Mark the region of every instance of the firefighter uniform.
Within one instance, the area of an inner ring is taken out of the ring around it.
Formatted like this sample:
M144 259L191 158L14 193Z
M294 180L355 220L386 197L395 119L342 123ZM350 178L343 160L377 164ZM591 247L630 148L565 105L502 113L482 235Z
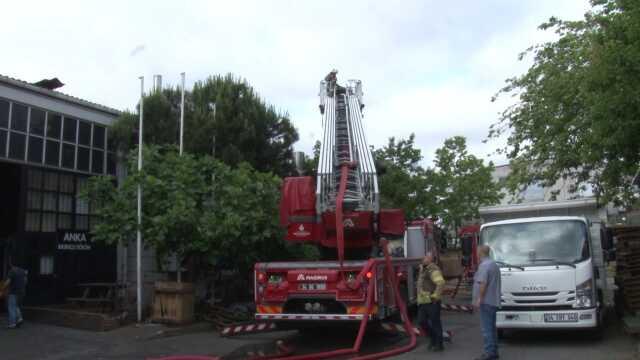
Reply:
M430 338L430 349L439 350L443 350L443 331L440 317L441 307L441 302L440 302L445 281L441 271L435 263L421 266L417 284L418 319L419 325L423 328Z

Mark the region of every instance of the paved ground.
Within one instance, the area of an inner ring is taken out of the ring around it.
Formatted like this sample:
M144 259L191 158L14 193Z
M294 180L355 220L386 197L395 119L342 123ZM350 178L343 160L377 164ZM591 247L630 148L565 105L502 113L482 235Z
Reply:
M350 346L352 339L348 332L330 331L299 335L294 332L284 332L247 336L231 339L220 338L206 323L177 331L156 325L131 326L104 333L90 332L31 323L18 330L0 329L0 356L3 360L26 359L140 359L170 355L184 354L225 356L228 360L246 358L246 352L272 348L275 340L280 339L296 344L299 352L324 350L327 342L336 346ZM512 359L525 360L529 359L560 360L564 359L579 360L615 359L625 360L636 359L637 341L625 335L615 321L610 323L602 340L594 341L580 333L560 332L522 332L510 334L509 338L501 343L501 359ZM454 332L454 342L448 345L444 353L434 354L427 352L424 339L420 340L418 347L412 352L396 357L400 359L471 359L479 353L481 345L477 319L473 316L461 314L445 314L444 321L447 328ZM404 342L404 338L378 334L369 336L362 346L368 351L391 347ZM0 319L1 323L6 323L6 319Z
M624 360L637 359L638 341L624 333L617 321L613 319L608 323L603 339L595 341L585 333L564 331L544 332L521 331L508 333L507 338L499 343L500 359L534 360L584 360L609 359ZM454 332L454 341L446 347L445 353L433 354L427 351L424 341L412 352L396 358L400 359L422 359L426 358L449 359L471 359L480 354L482 347L482 341L479 328L479 319L474 315L454 315L448 315L444 321L446 328Z

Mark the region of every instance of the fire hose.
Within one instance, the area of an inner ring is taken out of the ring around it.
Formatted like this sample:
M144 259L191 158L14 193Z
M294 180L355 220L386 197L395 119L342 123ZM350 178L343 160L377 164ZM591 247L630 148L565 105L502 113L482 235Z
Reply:
M400 311L406 332L410 335L410 339L409 344L393 349L381 352L352 358L354 360L371 360L389 357L412 350L416 345L417 340L412 324L408 315L406 305L399 292L398 282L396 274L391 263L391 259L388 250L388 243L385 239L382 243L385 259L386 268L385 275L386 280L393 286L396 303ZM324 352L275 358L283 360L316 360L348 355L357 354L360 350L368 321L368 317L372 312L373 304L375 281L370 281L367 288L366 312L361 320L358 333L355 341L353 347L340 349ZM362 279L371 269L376 262L370 259L357 277Z

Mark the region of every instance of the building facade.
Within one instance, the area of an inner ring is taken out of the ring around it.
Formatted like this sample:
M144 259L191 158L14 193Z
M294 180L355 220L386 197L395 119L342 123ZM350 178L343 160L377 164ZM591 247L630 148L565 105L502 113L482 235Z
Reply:
M29 281L25 303L30 304L45 304L62 302L78 282L99 281L117 281L117 249L113 247L99 246L91 242L89 232L95 219L88 203L79 196L91 175L116 174L116 154L110 140L109 127L119 115L119 111L52 90L0 75L0 270L6 272L9 257L29 271Z
M589 186L576 192L571 192L571 188L575 185L575 181L571 179L561 179L551 187L544 187L538 184L533 184L514 196L503 190L503 196L500 203L496 205L480 207L479 211L482 222L488 222L513 218L544 216L584 216L593 221L606 221L617 213L617 209L609 205L600 205ZM509 174L511 170L509 165L496 166L492 175L495 182L502 182Z

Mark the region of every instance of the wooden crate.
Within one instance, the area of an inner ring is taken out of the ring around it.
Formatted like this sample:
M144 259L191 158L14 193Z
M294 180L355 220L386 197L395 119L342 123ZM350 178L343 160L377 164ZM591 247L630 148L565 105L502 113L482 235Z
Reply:
M153 312L152 319L154 322L179 325L191 323L194 319L194 287L192 283L162 282L156 282L154 290Z

